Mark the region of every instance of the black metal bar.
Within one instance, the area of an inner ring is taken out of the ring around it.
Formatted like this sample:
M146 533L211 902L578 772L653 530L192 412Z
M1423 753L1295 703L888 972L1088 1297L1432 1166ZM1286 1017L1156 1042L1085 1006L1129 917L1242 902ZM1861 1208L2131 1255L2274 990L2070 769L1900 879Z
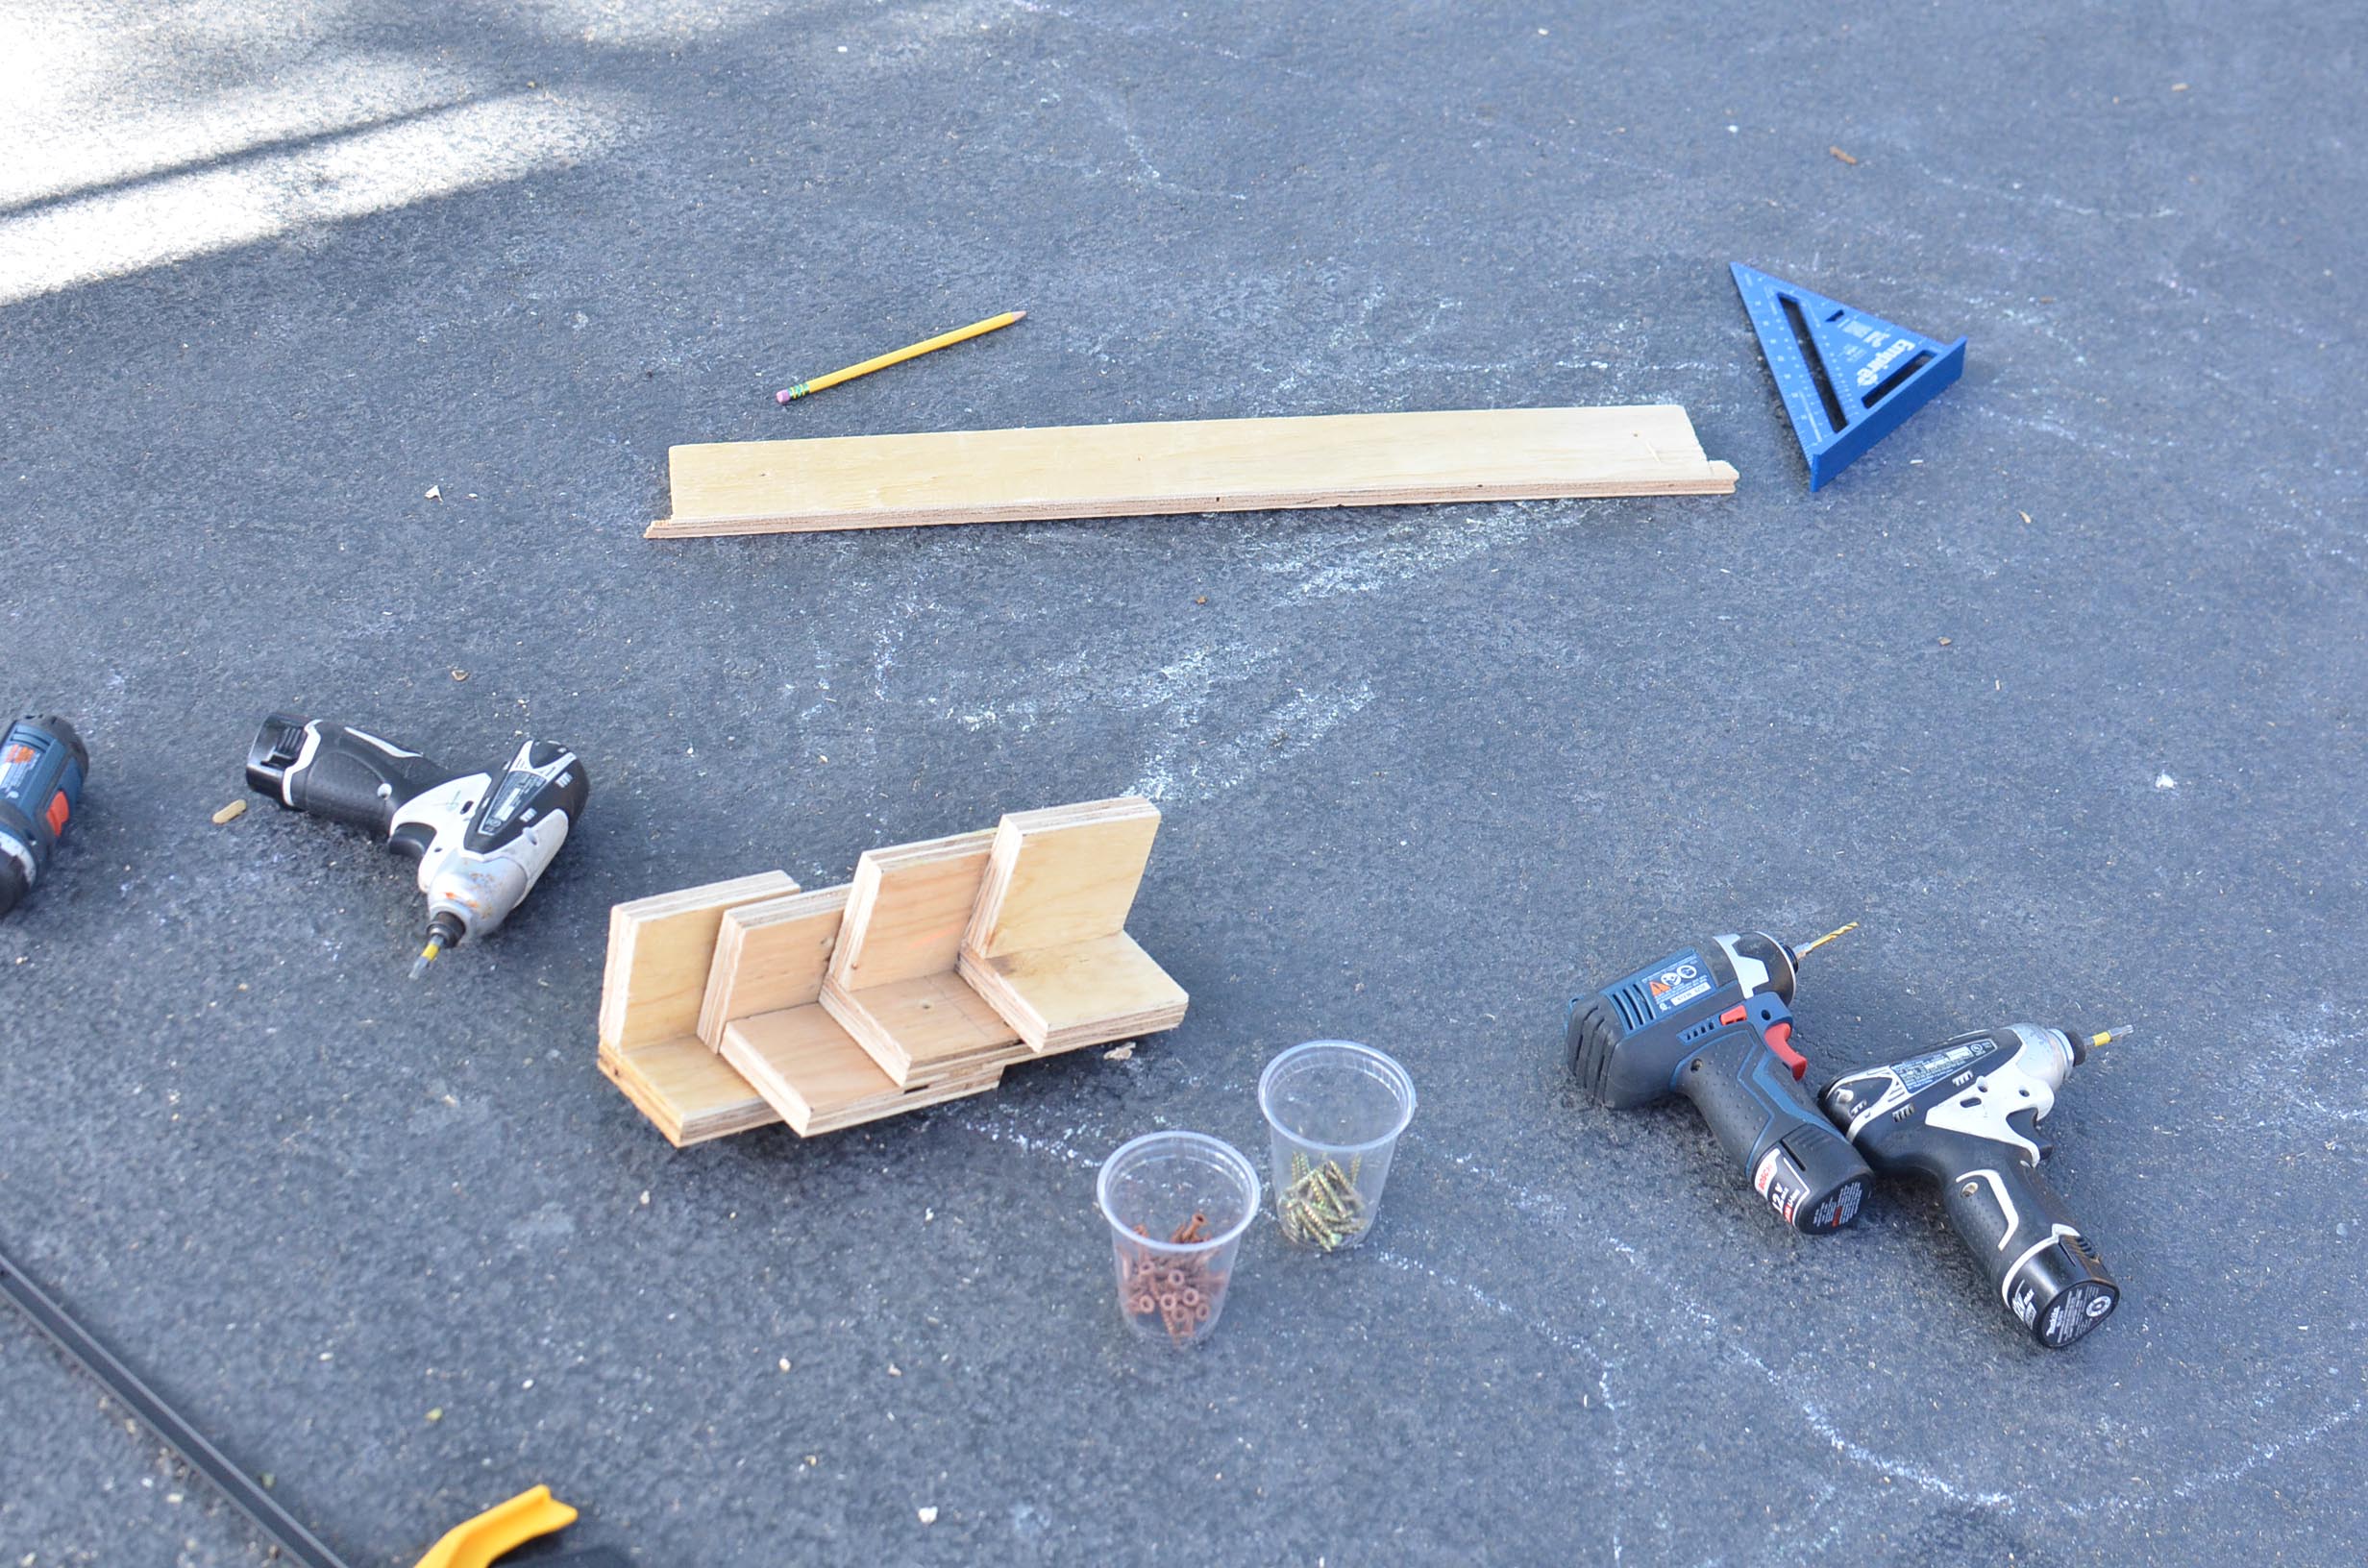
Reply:
M163 1400L51 1298L4 1253L0 1251L0 1286L45 1335L79 1362L158 1436L204 1477L301 1568L348 1568L340 1558Z

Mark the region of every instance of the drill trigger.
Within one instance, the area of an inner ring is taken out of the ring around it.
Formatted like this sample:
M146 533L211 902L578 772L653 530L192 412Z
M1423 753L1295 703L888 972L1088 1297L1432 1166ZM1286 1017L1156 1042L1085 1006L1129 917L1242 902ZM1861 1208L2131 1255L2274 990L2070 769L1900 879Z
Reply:
M1753 998L1752 1005L1756 1014L1755 1022L1763 1041L1788 1069L1795 1083L1804 1080L1808 1067L1807 1059L1790 1046L1792 1024L1788 1010L1781 999L1772 994L1764 994Z

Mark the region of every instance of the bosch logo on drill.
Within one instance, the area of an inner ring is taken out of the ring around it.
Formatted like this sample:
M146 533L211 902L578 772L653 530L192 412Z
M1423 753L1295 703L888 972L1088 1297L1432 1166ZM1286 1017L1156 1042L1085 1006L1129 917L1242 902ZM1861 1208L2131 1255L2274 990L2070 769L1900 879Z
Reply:
M1768 1199L1780 1216L1788 1224L1791 1219L1791 1211L1781 1188L1771 1194L1770 1188L1778 1173L1781 1161L1781 1149L1771 1148L1762 1161L1755 1174L1753 1184L1755 1190Z
M1753 1183L1755 1189L1764 1197L1784 1223L1792 1225L1801 1204L1809 1195L1809 1187L1799 1167L1780 1145L1770 1148L1758 1166ZM1828 1217L1818 1228L1833 1229L1839 1221ZM1851 1206L1851 1215L1855 1217L1856 1204Z

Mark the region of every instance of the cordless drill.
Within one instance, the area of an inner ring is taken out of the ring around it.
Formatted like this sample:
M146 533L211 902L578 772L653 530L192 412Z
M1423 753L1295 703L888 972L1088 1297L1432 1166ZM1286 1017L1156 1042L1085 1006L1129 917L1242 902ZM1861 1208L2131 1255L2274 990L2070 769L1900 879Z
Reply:
M0 916L12 909L38 880L79 803L81 791L88 772L87 752L72 726L61 718L28 713L14 722L0 738Z
M1578 1077L1602 1104L1615 1110L1643 1106L1675 1092L1691 1100L1752 1186L1783 1222L1805 1234L1830 1234L1854 1220L1872 1172L1847 1139L1826 1120L1801 1084L1808 1063L1791 1045L1790 999L1800 957L1842 934L1839 930L1795 950L1764 933L1729 934L1698 942L1598 992L1573 999L1566 1017L1566 1039Z
M250 749L245 771L249 786L292 809L384 835L391 848L419 861L418 882L428 898L430 919L425 945L411 972L419 976L441 951L473 935L488 934L518 907L558 852L588 800L588 776L576 753L551 743L528 739L502 772L457 772L358 728L276 713L264 720Z
M1999 1291L2002 1303L2043 1347L2063 1349L2103 1321L2116 1307L2120 1290L2037 1166L2050 1148L2038 1139L2037 1123L2053 1110L2056 1091L2092 1047L2133 1033L2128 1025L2088 1035L2019 1023L1956 1036L1933 1050L1903 1062L1844 1074L1823 1092L1823 1108L1878 1172L1928 1177L1939 1184L1944 1213Z

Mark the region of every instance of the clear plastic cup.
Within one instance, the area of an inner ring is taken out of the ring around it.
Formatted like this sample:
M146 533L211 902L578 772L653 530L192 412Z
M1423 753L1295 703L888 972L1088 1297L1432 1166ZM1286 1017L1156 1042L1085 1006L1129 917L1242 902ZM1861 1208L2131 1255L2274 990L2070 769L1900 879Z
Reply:
M1192 1132L1158 1132L1134 1139L1115 1151L1101 1166L1098 1187L1098 1205L1112 1231L1122 1315L1135 1333L1184 1347L1197 1342L1214 1330L1222 1306L1241 1237L1260 1208L1260 1188L1253 1165L1243 1154L1217 1139Z
M1271 1168L1280 1223L1287 1240L1327 1253L1358 1245L1368 1234L1381 1199L1394 1147L1415 1113L1416 1095L1410 1076L1396 1061L1368 1045L1343 1041L1315 1041L1296 1045L1275 1057L1261 1074L1258 1100L1271 1132Z

